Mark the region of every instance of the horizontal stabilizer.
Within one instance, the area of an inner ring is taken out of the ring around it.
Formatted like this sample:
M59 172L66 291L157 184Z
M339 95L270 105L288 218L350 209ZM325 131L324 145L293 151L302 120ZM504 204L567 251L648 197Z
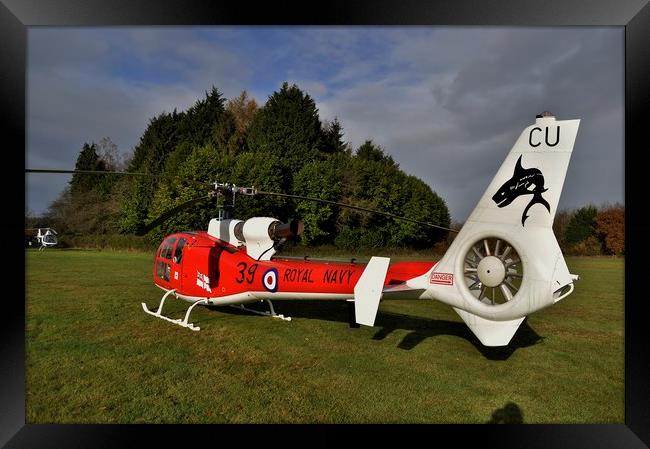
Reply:
M389 266L390 258L380 257L372 257L354 288L354 297L356 322L368 326L373 326L382 294L383 286Z
M525 318L524 317L508 321L498 321L488 320L455 307L454 309L480 341L484 345L489 347L502 346L508 345L518 328Z

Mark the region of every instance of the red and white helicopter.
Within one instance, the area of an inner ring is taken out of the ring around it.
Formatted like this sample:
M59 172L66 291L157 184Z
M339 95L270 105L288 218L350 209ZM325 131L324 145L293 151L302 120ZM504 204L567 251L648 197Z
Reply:
M152 281L165 292L155 312L142 302L142 309L149 314L195 331L201 329L188 321L196 305L233 306L287 320L291 318L276 314L271 300L345 300L353 303L356 323L373 327L381 299L435 299L452 306L481 342L487 346L506 346L526 316L560 301L574 291L574 283L579 277L570 273L552 230L552 225L572 152L580 120L557 120L551 113L546 112L537 116L535 123L525 128L475 208L444 256L437 262L391 262L387 257L372 257L368 263L325 261L275 256L277 243L302 231L300 222L284 224L272 217L256 217L243 221L223 216L210 220L207 231L179 232L166 236L156 253ZM183 319L173 319L162 315L164 303L172 295L190 303ZM213 183L218 194L253 194L268 193L226 184ZM244 308L244 304L266 301L271 309L268 313Z

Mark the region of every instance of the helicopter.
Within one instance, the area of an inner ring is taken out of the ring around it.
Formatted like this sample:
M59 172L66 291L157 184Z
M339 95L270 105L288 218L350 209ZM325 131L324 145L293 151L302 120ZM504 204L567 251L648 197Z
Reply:
M201 329L189 321L195 306L230 306L287 321L292 319L274 311L273 300L325 300L346 301L350 307L351 325L374 326L380 301L395 299L435 299L452 307L484 346L507 346L527 315L550 306L570 295L579 276L570 273L552 229L553 222L581 119L559 120L546 110L523 130L479 201L447 250L439 261L409 261L391 262L390 258L374 256L367 262L316 259L276 255L278 247L287 240L302 233L304 226L298 219L285 224L273 217L254 217L244 220L233 219L228 212L234 207L236 195L273 195L331 203L363 210L367 209L319 199L258 190L254 187L241 187L227 183L213 182L208 197L223 198L218 217L209 220L207 230L176 232L165 237L155 253L152 274L153 283L163 291L158 307L153 311L144 302L140 305L145 313L193 331ZM181 320L162 315L164 304L171 295L190 304ZM200 197L180 204L149 223L141 233L148 232L184 208L193 207L205 197ZM248 303L265 302L270 309L266 312L247 308ZM378 211L399 220L407 218ZM419 224L441 227L430 223Z
M452 306L484 346L506 346L527 315L556 303L572 293L579 276L570 273L552 230L552 225L580 120L558 120L548 111L537 116L534 124L525 128L475 208L441 260L437 262L392 262L386 257L373 257L366 263L346 262L275 256L278 243L301 233L304 225L298 221L283 223L272 217L254 217L244 221L231 218L224 214L210 220L207 231L180 232L166 236L156 251L152 275L153 281L164 293L155 312L142 303L145 313L195 331L201 329L188 321L191 313L197 305L228 305L286 320L291 318L275 313L272 300L343 300L353 304L354 319L359 325L374 326L380 300L397 299L435 299ZM171 295L191 303L182 319L173 319L162 315L164 303ZM223 195L248 195L265 194L253 188L214 182L214 191ZM269 305L269 312L247 309L244 304L263 301Z
M26 241L28 246L32 246L33 243L40 244L39 251L43 250L47 247L52 247L58 244L57 232L51 228L29 228L25 230L26 236ZM35 235L32 234L36 231Z

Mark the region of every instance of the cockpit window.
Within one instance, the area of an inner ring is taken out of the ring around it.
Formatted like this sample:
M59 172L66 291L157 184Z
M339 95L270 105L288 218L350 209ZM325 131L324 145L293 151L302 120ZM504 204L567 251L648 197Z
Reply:
M169 281L169 277L167 275L167 267L169 267L169 265L161 261L157 261L156 266L157 276L162 279Z
M160 254L160 257L167 259L171 259L172 257L172 253L174 244L176 240L176 237L171 237L169 238L163 242Z
M184 238L180 238L176 246L176 248L174 254L174 259L173 259L175 263L180 263L180 262L182 258L182 254L185 243L186 242Z
M174 252L174 243L176 243L177 237L168 237L160 246L156 257L160 258L156 262L156 274L159 278L169 282L171 269L170 264L161 259L166 259L171 260ZM181 246L181 253L182 251L182 245L184 245L184 239L179 240L179 246Z

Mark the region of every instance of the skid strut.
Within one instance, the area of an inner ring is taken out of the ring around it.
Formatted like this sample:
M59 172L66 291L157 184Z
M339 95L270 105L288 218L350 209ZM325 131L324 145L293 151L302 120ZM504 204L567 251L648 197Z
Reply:
M199 331L201 327L194 326L193 323L188 323L189 316L194 307L200 304L208 305L208 299L202 299L194 302L188 309L185 315L184 319L172 319L168 317L162 315L162 309L165 301L170 294L175 293L174 289L168 291L164 294L162 298L159 306L156 312L152 312L152 311L148 309L145 303L141 303L143 309L146 313L151 315L162 319L189 329L195 331Z
M269 304L270 311L260 311L252 309L246 307L242 304L236 305L230 305L233 307L247 311L256 314L265 316L269 316L287 321L291 321L291 317L286 317L281 314L276 314L271 301L267 299L263 299L265 300L260 300L260 302L265 301Z

